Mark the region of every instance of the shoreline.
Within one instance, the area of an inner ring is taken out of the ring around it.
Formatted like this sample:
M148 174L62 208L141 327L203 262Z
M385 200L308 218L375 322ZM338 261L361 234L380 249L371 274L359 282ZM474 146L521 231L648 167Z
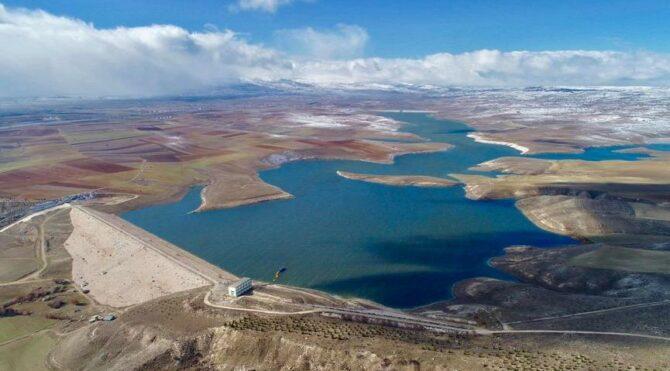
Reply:
M316 156L292 158L280 163L268 163L266 168L257 168L255 174L263 183L273 187L275 186L262 180L261 176L263 172L280 168L286 164L301 161L354 161L388 165L394 163L397 157L410 155L436 153L449 151L454 145L447 142L429 142L435 144L434 148L400 151L388 153L385 159L381 159L370 157L349 158L337 156L329 157ZM279 195L275 197L264 197L235 201L221 207L207 207L206 189L210 184L201 184L188 185L184 192L188 194L194 187L203 186L199 193L201 204L195 209L190 211L189 214L233 208L274 201L286 200L294 198L293 194L283 191L285 195ZM490 144L507 146L515 149L524 154L530 150L526 147L514 143L488 140L482 138L476 134L471 133L466 135L476 142ZM415 307L399 308L393 308L405 312L409 312L417 308L451 301L456 298L453 294L447 299L439 299ZM345 176L338 170L337 175L346 179L393 186L409 186L429 188L435 186L399 185L374 182ZM309 290L309 288L284 284L288 287L298 290ZM338 295L327 291L315 290L326 295L338 297ZM408 113L430 113L433 111L402 111ZM372 300L353 296L349 299L364 300ZM463 184L455 180L451 186ZM454 285L472 278L472 277L453 283ZM399 110L388 110L387 112L402 112ZM405 121L401 121L402 126L408 125ZM384 142L384 141L370 140L370 142ZM463 122L466 126L471 127L467 122ZM371 301L377 305L383 304ZM225 270L222 266L218 268ZM492 256L489 260L496 257Z
M386 109L384 110L374 110L371 112L384 113L423 113L428 114L437 113L440 111L436 110L415 110L411 109L407 110L401 109Z
M501 145L513 148L520 152L523 155L527 154L530 150L529 148L515 143L502 141L497 141L485 139L479 134L474 133L470 133L466 136L479 143L488 144Z
M264 195L243 199L233 200L213 206L207 204L206 191L208 185L204 185L199 193L201 204L195 209L188 213L199 213L209 211L220 210L245 206L272 201L287 200L295 197L291 194L282 190L278 194ZM187 193L192 189L199 185L194 185L188 188Z
M410 150L393 152L388 154L385 159L377 159L366 157L351 159L340 157L313 157L295 158L281 163L271 164L269 167L256 169L254 176L259 179L258 185L270 188L274 188L277 192L273 194L266 194L254 197L250 197L239 199L233 199L214 206L207 205L207 199L206 195L207 187L212 186L212 183L202 184L194 184L186 187L184 193L188 193L193 187L202 186L200 193L200 206L188 213L196 213L209 211L226 209L274 201L289 200L294 198L295 196L276 186L265 182L261 177L261 173L265 171L278 169L285 164L300 161L356 161L387 165L392 165L398 157L407 155L424 154L449 151L453 146L452 144L439 142L430 142L438 144L432 148L428 148L417 150ZM149 204L147 207L153 206Z

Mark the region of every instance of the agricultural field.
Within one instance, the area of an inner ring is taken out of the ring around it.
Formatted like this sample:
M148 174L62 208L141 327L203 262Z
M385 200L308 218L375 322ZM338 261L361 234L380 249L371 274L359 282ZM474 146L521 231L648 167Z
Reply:
M262 182L257 176L257 171L289 161L304 158L337 158L387 162L398 154L416 152L446 150L444 145L422 142L412 135L399 132L400 123L377 115L345 112L339 107L316 108L297 100L280 107L269 106L247 107L248 102L210 101L205 112L199 104L159 102L142 109L131 107L106 110L100 107L92 108L89 114L101 111L107 113L94 120L78 120L45 126L26 125L0 129L0 197L17 200L55 199L70 195L91 192L101 192L136 195L137 199L128 204L128 208L172 199L182 194L189 187L197 184L206 185L201 209L215 209L288 197L285 193ZM222 188L237 188L245 191L222 195ZM399 138L411 141L385 141Z
M56 344L56 340L54 336L48 333L41 333L36 335L12 342L12 343L0 346L0 370L33 370L35 371L48 370L45 360L47 359L49 352Z
M39 258L39 252L40 244L38 227L32 223L21 223L10 228L0 235L0 282L12 282L28 275L38 270L41 266L41 262Z
M44 318L25 316L16 316L12 317L0 318L0 344L6 343L9 341L14 340L47 328L56 323L56 321Z

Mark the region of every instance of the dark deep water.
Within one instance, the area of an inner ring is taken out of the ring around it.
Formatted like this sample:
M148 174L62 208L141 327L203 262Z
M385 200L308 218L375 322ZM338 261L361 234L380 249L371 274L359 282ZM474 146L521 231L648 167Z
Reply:
M477 143L466 137L470 129L462 123L434 119L421 113L394 113L387 116L409 123L404 129L431 140L452 143L456 148L440 153L399 156L393 166L350 161L300 161L260 173L264 180L293 194L296 199L264 203L232 209L188 214L199 205L199 188L194 188L179 202L132 211L121 215L127 220L235 274L269 281L280 267L288 268L280 280L286 284L314 288L341 295L367 298L392 307L408 308L450 298L452 285L461 280L477 276L504 277L502 273L487 266L487 259L501 254L504 247L515 244L550 246L573 242L572 240L540 230L530 222L515 208L512 200L492 201L472 201L465 198L461 186L441 189L385 186L344 179L335 174L337 170L365 173L446 176L450 173L463 172L476 164L502 156L515 156L519 153L509 147Z
M641 148L657 151L670 151L670 144L664 143L657 143L659 144L635 145L614 146L604 147L591 147L585 148L583 153L574 154L566 153L546 153L530 155L528 157L553 160L570 160L601 161L612 160L635 161L651 157L648 153L640 152L627 152L626 150Z
M531 155L528 157L553 160L566 160L575 159L589 161L622 160L627 161L635 161L641 159L650 157L649 154L632 152L633 153L625 152L626 149L639 148L640 146L629 145L631 146L590 147L585 148L583 153L574 154L566 153L546 153ZM656 145L651 145L646 147L649 148Z

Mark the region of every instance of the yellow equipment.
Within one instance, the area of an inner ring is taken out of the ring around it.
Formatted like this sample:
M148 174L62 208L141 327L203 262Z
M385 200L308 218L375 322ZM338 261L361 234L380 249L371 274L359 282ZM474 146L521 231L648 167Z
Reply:
M276 282L280 277L283 272L287 270L286 269L285 267L277 271L276 272L273 279L273 282Z

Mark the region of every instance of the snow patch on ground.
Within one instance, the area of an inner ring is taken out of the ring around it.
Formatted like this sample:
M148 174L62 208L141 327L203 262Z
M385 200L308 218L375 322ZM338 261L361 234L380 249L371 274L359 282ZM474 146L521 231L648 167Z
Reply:
M292 125L312 128L342 130L352 129L359 130L367 130L384 133L396 133L402 124L394 120L384 117L375 115L358 113L344 112L339 112L336 114L317 114L302 112L300 113L292 113L287 116L287 119Z
M482 143L500 145L507 146L517 150L522 154L528 154L529 148L511 142L497 141L485 139L477 134L471 133L466 136L472 138L475 142Z

